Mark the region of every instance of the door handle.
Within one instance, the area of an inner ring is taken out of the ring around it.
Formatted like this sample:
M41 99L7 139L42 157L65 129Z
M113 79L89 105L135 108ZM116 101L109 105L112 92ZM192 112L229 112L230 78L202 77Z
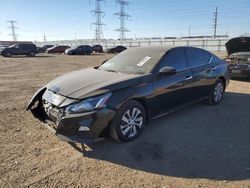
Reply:
M188 81L186 80L190 80L194 77L190 76L187 76L185 80Z
M215 71L216 69L216 67L212 66L207 70L207 74L208 73L212 71Z
M216 69L216 67L212 66L211 68L214 72Z

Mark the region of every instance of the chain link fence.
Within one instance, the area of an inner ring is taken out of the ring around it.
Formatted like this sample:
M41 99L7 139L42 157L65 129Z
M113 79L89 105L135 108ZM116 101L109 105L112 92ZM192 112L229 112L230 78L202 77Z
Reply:
M225 47L225 43L230 39L228 38L213 39L211 38L199 38L185 39L179 38L181 39L150 39L142 40L144 39L136 40L127 40L123 41L117 40L102 40L100 43L103 47L105 49L120 45L122 45L128 47L151 46L192 46L201 48L205 49L209 51L221 52L225 52L226 51ZM72 47L74 46L83 45L93 45L97 43L93 40L87 40L79 39L77 40L68 40L54 41L40 42L36 42L34 43L38 46L42 46L46 44L59 45L68 45Z

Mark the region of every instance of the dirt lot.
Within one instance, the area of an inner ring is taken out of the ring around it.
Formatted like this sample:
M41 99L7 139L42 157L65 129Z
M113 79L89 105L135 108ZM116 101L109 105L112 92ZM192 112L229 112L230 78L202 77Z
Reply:
M98 55L70 57L62 55L41 56L33 58L20 57L6 58L0 57L0 145L0 187L55 187L144 187L250 187L250 82L238 81L231 81L222 104L217 106L209 106L202 103L196 104L162 118L151 121L142 134L137 140L129 143L119 144L107 139L90 147L94 150L83 154L80 145L74 146L61 141L40 124L30 113L25 111L25 107L36 90L57 76L69 71L100 64L103 60L108 59L112 55L102 55Z

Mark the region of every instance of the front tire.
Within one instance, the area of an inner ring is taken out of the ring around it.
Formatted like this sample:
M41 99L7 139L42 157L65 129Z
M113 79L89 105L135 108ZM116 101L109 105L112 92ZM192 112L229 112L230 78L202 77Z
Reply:
M12 53L8 51L3 55L6 57L11 57L12 55Z
M33 57L37 54L33 51L30 52L26 55L29 57Z
M216 105L220 103L221 103L222 99L223 99L225 90L225 86L224 82L220 79L218 79L215 83L211 91L211 93L207 101L208 104L212 105Z
M124 104L117 112L111 123L110 128L110 136L115 140L119 142L121 141L124 142L132 141L133 140L139 136L141 132L145 125L146 119L146 114L143 105L138 102L134 100L131 100Z

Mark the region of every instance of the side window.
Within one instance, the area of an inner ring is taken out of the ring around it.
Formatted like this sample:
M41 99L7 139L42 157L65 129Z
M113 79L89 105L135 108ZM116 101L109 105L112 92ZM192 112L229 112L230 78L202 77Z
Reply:
M169 66L173 67L178 71L182 70L187 68L186 58L185 57L184 48L175 48L171 50L163 57L163 59L161 61L161 66L160 68L165 66Z
M206 62L208 63L211 57L210 53L206 51L204 51L204 54Z
M205 51L201 49L195 48L186 48L187 56L188 56L191 67L194 67L204 65L208 63L209 59L205 54Z

